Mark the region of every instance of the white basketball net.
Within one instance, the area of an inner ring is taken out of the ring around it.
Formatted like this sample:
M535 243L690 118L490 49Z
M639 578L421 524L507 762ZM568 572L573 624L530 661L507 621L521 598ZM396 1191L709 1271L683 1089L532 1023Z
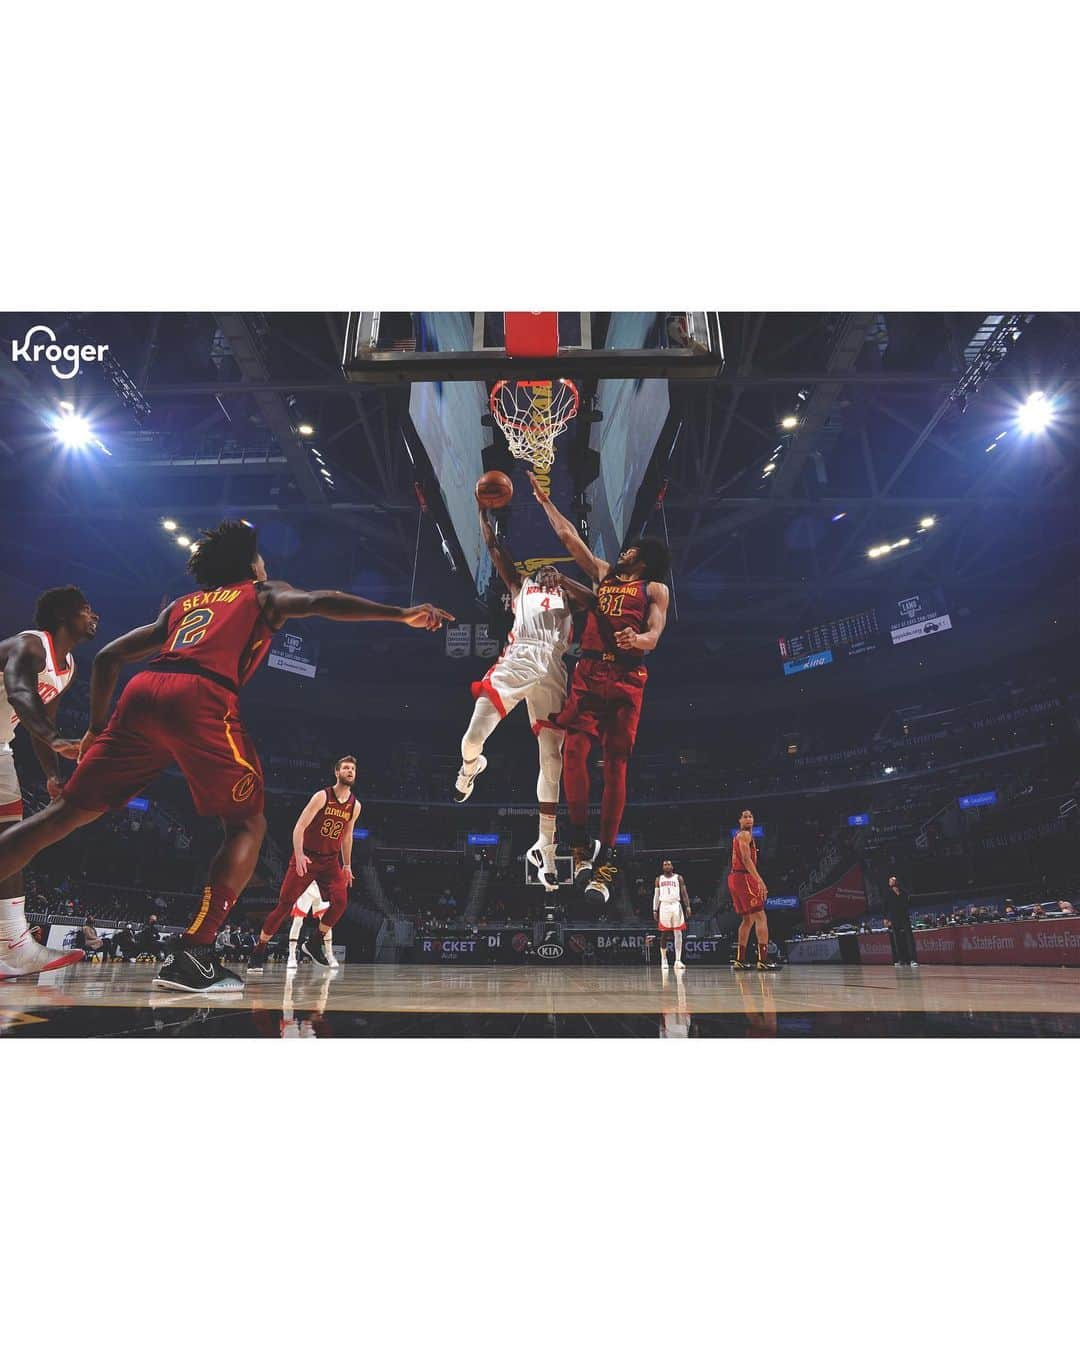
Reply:
M517 458L530 462L539 473L547 472L554 462L555 440L578 411L580 397L576 387L568 378L552 381L499 381L491 390L490 405L492 414L505 435L510 452Z

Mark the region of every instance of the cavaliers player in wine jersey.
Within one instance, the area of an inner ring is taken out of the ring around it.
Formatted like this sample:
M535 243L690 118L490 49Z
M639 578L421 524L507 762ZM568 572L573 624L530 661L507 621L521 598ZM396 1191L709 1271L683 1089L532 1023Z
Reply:
M287 916L291 914L288 969L296 969L297 943L304 920L310 912L319 920L320 937L306 941L303 950L319 965L337 967L332 948L332 930L345 911L349 887L354 883L351 863L354 825L362 809L354 794L356 758L345 755L334 764L335 780L332 785L314 793L296 821L292 834L293 849L282 883L278 904L264 922L248 968L252 974L264 970L269 944Z
M738 830L733 838L731 866L728 876L728 886L735 910L741 918L737 941L737 952L734 969L747 970L747 949L751 928L756 933L759 970L774 970L778 967L768 959L769 936L765 905L768 893L767 888L757 868L757 844L753 837L754 815L747 809L740 813Z
M656 647L666 623L670 593L663 580L669 569L669 551L664 541L643 537L622 551L613 565L593 555L570 521L557 510L533 473L528 473L533 489L559 540L595 584L596 605L588 614L567 703L553 721L566 732L563 753L563 779L573 831L574 880L591 897L607 904L616 874L615 843L626 802L627 769L636 737L647 676L644 657ZM604 776L599 840L590 839L587 830L589 794L588 758L597 743L604 754Z
M481 680L473 684L471 692L477 703L462 741L462 762L455 785L454 801L462 803L471 796L477 776L487 767L482 750L493 729L523 700L538 744L539 770L537 789L540 834L525 856L547 892L556 891L555 830L562 766L563 731L550 720L562 709L566 698L567 674L564 659L572 632L573 611L589 608L596 602L587 588L562 577L552 565L540 567L531 578L523 575L494 530L483 506L478 503L483 536L496 570L511 596L515 620L506 648Z
M34 620L36 627L0 641L0 829L0 834L13 828L23 817L22 793L10 744L20 724L29 735L45 777L49 796L55 800L61 790L59 757L74 759L78 753L78 742L60 737L55 726L58 700L70 684L75 674L74 647L95 634L99 620L83 593L73 585L48 590L38 598ZM25 892L21 870L0 882L0 980L56 969L81 960L84 953L48 949L36 941L25 920Z
M166 606L156 620L109 643L95 658L91 679L89 728L82 740L78 767L58 798L38 814L0 835L0 882L22 868L43 849L111 809L119 809L174 761L186 777L197 813L220 818L225 840L210 866L208 880L197 915L163 965L154 983L187 993L230 993L242 990L242 981L216 961L213 944L220 926L254 871L266 828L263 777L257 754L239 719L238 692L267 654L272 636L287 620L319 616L340 621L384 620L435 631L451 616L429 604L400 609L336 591L302 592L285 582L268 580L254 528L242 521L226 521L200 538L187 563L200 588ZM108 710L122 665L153 658L125 687L110 719Z

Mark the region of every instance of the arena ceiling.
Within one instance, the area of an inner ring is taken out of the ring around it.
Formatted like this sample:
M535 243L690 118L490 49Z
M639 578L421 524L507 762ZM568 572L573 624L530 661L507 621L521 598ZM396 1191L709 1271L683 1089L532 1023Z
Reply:
M947 585L957 603L1021 604L1034 587L1075 578L1078 570L1080 316L1069 314L721 314L727 364L715 381L671 385L670 459L665 446L639 498L634 526L669 533L679 625L686 638L754 641L865 607L880 591L931 583ZM416 580L430 597L470 604L465 579L448 577L440 550L419 526L412 468L403 447L408 387L347 383L340 370L345 313L5 315L5 338L19 338L31 324L49 324L59 341L108 343L112 365L90 363L72 381L60 382L43 366L0 360L0 489L24 540L37 537L42 555L91 554L102 575L146 589L167 587L178 572L177 557L160 528L165 515L194 530L228 513L250 517L302 584L346 584L397 597ZM74 398L93 424L94 446L64 455L52 427L59 398ZM1054 400L1055 419L1039 436L1021 433L1017 411L1035 390ZM869 549L903 539L910 543L871 559Z

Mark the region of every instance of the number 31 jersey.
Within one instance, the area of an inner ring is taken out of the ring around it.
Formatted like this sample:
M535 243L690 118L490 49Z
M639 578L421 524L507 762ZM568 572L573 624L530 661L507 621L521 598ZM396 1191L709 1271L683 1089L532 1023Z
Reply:
M272 634L260 607L256 582L250 581L233 586L194 592L173 602L168 619L168 633L160 654L150 663L152 668L164 670L206 672L237 687L245 683L268 653Z

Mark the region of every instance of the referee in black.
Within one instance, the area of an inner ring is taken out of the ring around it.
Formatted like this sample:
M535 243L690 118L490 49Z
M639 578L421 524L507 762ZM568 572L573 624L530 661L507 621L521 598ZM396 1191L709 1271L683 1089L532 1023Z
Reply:
M890 921L895 965L917 967L916 951L909 910L909 893L901 888L897 876L889 876L888 881L888 890L885 898L887 916Z

